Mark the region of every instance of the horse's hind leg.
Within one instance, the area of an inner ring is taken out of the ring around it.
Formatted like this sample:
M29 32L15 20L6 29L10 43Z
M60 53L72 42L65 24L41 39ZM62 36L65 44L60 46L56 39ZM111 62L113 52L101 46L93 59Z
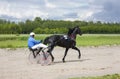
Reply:
M71 48L77 50L79 54L78 58L80 59L81 58L81 54L79 49L77 47L73 47Z
M48 49L47 53L48 51L49 53L50 54L52 58L52 63L54 60L54 56L52 55L52 51L54 48L54 46L52 46Z
M64 62L65 62L65 58L67 54L69 48L66 48L64 56L62 60Z

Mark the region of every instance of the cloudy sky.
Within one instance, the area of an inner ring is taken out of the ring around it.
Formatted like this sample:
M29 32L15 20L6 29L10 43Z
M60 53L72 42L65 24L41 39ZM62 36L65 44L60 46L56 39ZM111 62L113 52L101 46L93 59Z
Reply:
M94 21L111 22L120 22L120 0L0 0L0 18L9 20L14 21L25 21L27 19L33 20L36 17L41 17L43 19L62 20L69 20L73 21L75 20L90 21Z

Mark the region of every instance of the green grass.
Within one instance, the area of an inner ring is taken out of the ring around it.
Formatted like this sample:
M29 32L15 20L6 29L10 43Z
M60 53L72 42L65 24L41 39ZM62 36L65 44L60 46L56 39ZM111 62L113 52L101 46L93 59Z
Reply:
M14 35L8 34L6 35L0 35L0 48L18 48L27 47L27 41L29 37L29 35L24 34L26 35ZM45 37L49 35L36 35L35 39L38 40L44 40Z
M77 46L95 46L110 45L120 45L120 34L84 34L81 36L77 36L76 43L77 41ZM0 48L14 48L27 47L27 40L29 36L30 35L0 35ZM50 35L36 35L35 39L40 40L38 39L44 40L45 36L46 37Z
M77 38L77 45L80 46L96 46L109 45L120 45L120 35L84 35L80 37L79 35Z
M27 47L27 42L26 41L18 40L8 40L4 41L0 41L0 48L16 48Z
M107 75L94 77L80 77L78 78L79 77L75 78L68 78L71 79L120 79L120 75L118 74L115 74L111 75Z

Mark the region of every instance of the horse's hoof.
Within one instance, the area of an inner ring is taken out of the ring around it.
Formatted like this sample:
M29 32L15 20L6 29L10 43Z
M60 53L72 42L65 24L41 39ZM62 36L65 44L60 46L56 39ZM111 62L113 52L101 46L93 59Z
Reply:
M80 57L82 56L78 56L78 59L82 58Z
M54 60L51 61L54 62Z
M52 62L54 62L54 58L53 57Z
M65 62L64 58L63 60L62 60L64 64Z
M62 62L65 63L65 61Z

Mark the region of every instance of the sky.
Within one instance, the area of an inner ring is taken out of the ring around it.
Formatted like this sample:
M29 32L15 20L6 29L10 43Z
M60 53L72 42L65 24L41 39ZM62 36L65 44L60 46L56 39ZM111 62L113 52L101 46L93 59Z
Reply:
M0 19L4 19L12 21L24 21L28 19L33 20L34 20L35 17L41 17L41 19L59 20L68 20L73 21L77 20L84 21L93 21L110 22L120 22L120 0L0 0Z

